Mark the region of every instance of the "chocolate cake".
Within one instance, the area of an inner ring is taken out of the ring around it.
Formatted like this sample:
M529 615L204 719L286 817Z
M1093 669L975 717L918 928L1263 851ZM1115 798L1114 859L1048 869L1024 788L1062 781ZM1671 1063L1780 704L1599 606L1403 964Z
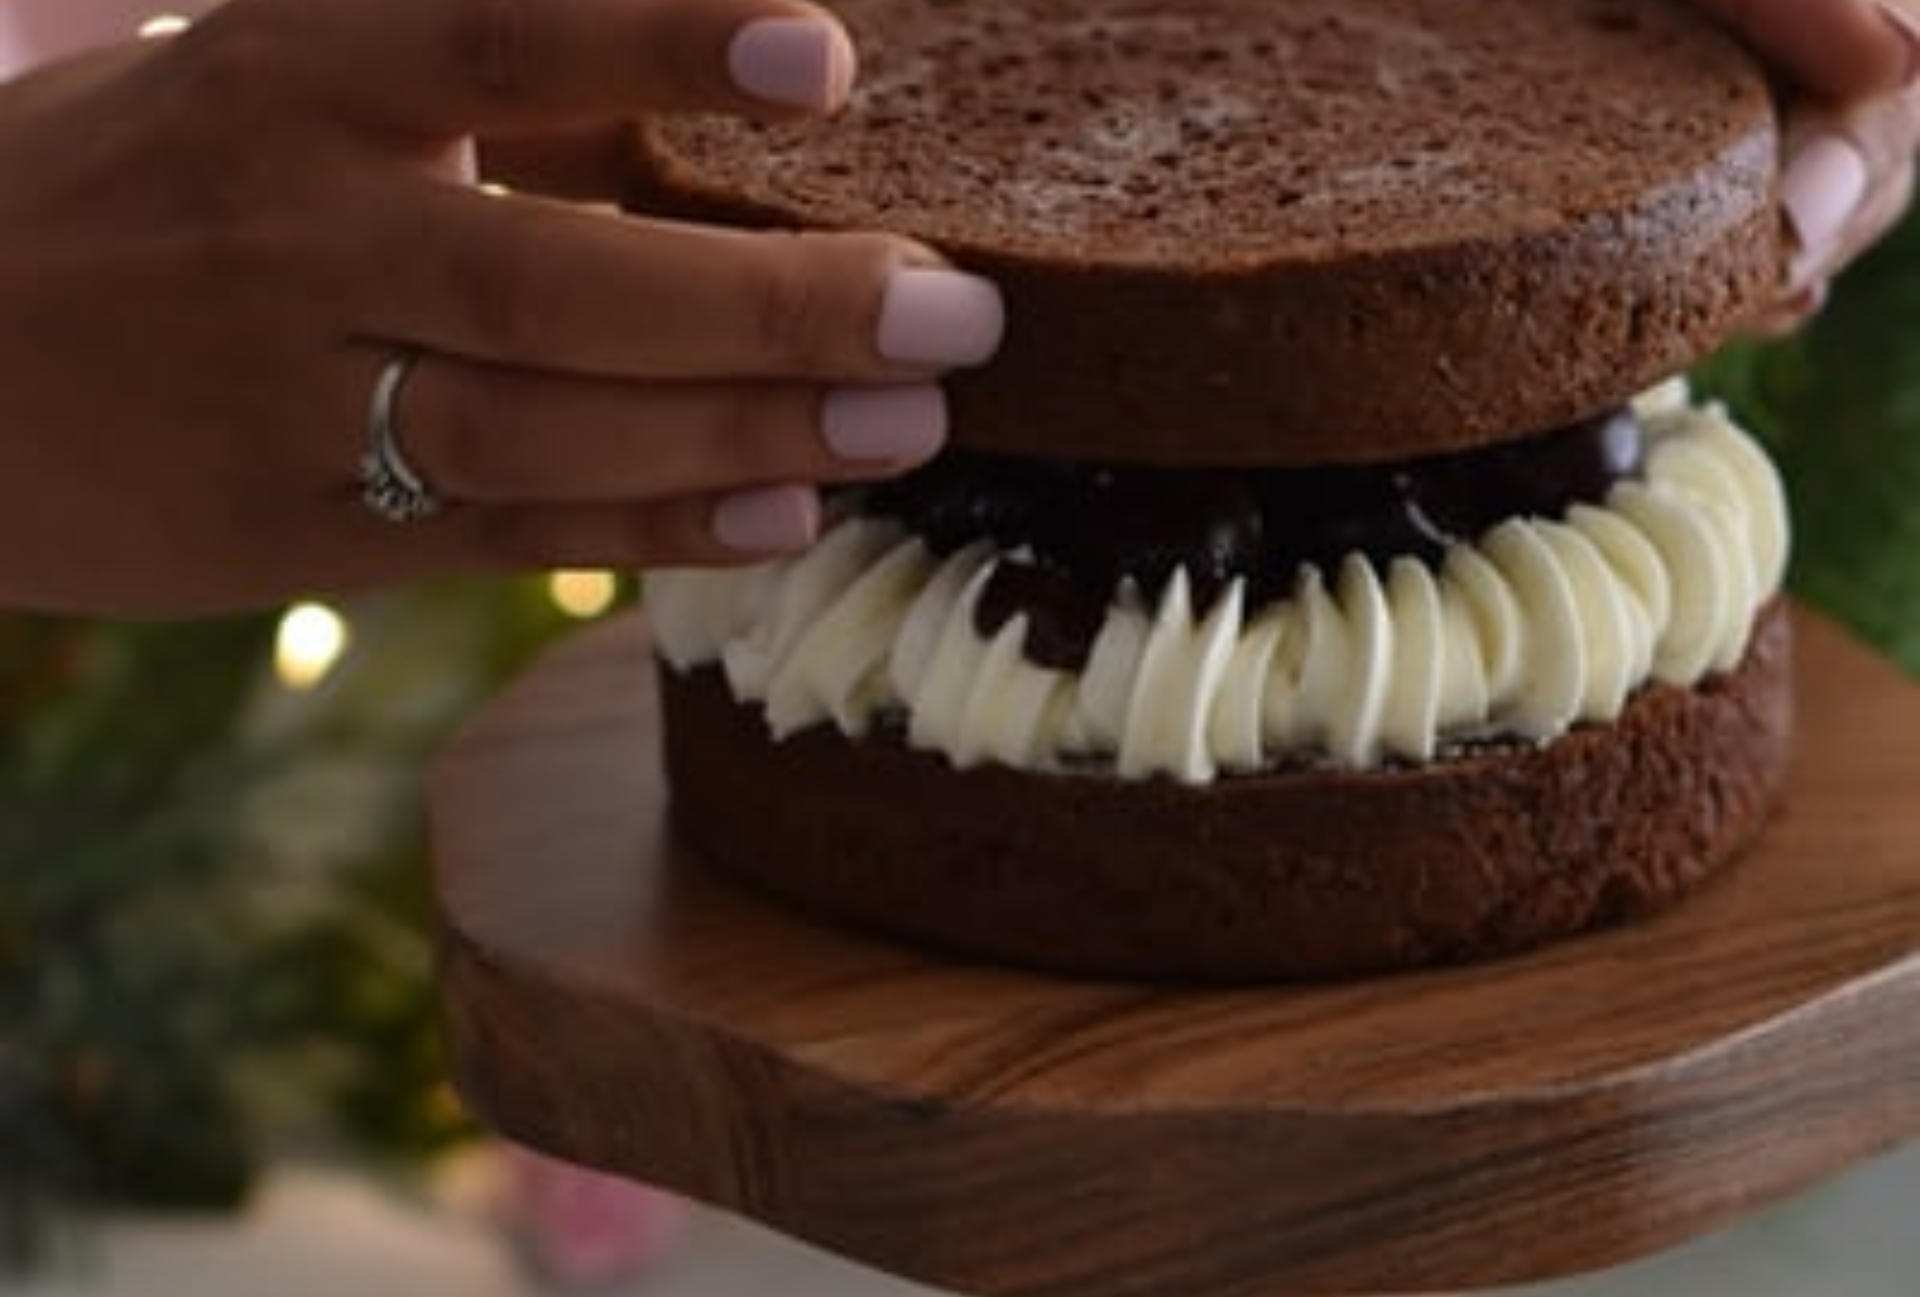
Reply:
M717 117L656 119L644 132L632 200L643 208L744 224L908 231L1002 286L1012 327L994 365L953 382L957 436L967 445L1016 453L1158 462L1289 464L1392 458L1492 441L1580 418L1695 361L1774 288L1780 273L1772 184L1778 143L1767 82L1751 58L1686 4L1664 0L1213 0L858 0L838 6L860 49L861 73L852 110L830 123L771 125Z
M1768 301L1780 275L1773 112L1759 67L1685 5L1641 0L845 0L864 68L853 106L836 122L758 127L714 119L660 120L643 129L633 201L653 211L796 228L890 228L924 240L1004 286L1011 324L1004 353L953 387L956 449L897 483L835 491L823 540L809 553L737 571L651 573L646 598L661 655L675 826L709 860L818 912L966 954L1082 973L1231 979L1331 975L1488 956L1659 909L1713 874L1759 832L1782 782L1789 741L1784 501L1770 464L1723 412L1668 378Z

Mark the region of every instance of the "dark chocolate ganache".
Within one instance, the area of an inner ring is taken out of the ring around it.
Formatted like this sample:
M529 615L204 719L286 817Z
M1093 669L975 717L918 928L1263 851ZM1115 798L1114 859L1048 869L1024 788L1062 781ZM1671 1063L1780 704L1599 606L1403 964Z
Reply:
M1381 567L1405 555L1436 565L1451 545L1471 541L1509 517L1562 517L1575 503L1600 503L1616 482L1641 471L1643 434L1635 414L1625 406L1566 427L1486 448L1395 463L1279 470L1153 467L1042 461L951 450L911 474L864 492L861 511L897 519L941 557L984 538L1005 551L1022 551L1021 561L1000 563L975 608L977 630L990 638L1017 614L1029 617L1024 654L1038 665L1062 669L1084 667L1116 587L1129 579L1155 601L1176 569L1184 569L1200 614L1236 579L1243 579L1250 608L1290 595L1299 568L1309 563L1330 571L1354 551Z

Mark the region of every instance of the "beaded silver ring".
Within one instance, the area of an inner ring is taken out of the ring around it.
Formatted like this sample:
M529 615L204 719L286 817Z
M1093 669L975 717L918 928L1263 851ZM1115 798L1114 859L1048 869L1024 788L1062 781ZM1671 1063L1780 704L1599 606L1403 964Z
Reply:
M368 509L386 521L409 522L430 517L442 508L443 501L408 460L399 443L395 419L395 408L400 391L417 358L417 353L411 350L399 352L384 366L376 382L370 403L368 448L360 463L361 499Z

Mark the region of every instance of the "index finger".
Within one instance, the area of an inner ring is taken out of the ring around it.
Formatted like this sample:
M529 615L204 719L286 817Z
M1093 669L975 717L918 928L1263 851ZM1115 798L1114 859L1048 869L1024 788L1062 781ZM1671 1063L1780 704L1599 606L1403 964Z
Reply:
M831 110L844 99L854 74L854 52L846 32L828 12L801 0L408 0L336 0L315 5L233 4L203 25L279 24L272 42L257 38L254 47L292 50L290 74L344 118L388 131L442 137L564 126L661 110L725 111L765 116Z
M929 248L879 233L746 231L613 214L519 195L499 198L423 179L360 214L366 225L352 236L365 272L378 279L351 331L506 366L652 381L911 380L986 361L998 346L1005 320L997 289L976 276L948 269Z
M1920 74L1920 44L1910 12L1899 9L1900 0L1875 3L1870 0L1693 0L1727 24L1804 89L1831 100L1846 102L1868 98L1903 86Z

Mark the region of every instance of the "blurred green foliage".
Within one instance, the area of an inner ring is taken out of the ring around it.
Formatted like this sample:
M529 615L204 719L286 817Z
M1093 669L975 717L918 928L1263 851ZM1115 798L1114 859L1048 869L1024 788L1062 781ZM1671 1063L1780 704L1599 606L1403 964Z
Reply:
M235 1040L255 1040L266 1012L252 964L258 952L232 934L247 931L247 890L224 885L246 867L227 855L229 794L249 777L233 735L253 673L243 667L263 653L271 627L257 622L115 628L13 617L0 626L0 790L0 1165L16 1221L43 1194L94 1191L226 1202L244 1182L246 1153L236 1122L219 1120L232 1107L233 1074L206 1061Z
M536 581L441 586L345 605L352 647L312 691L289 690L272 672L276 616L163 626L0 615L0 1269L32 1263L64 1207L101 1203L223 1208L241 1201L263 1157L296 1144L397 1163L414 1162L468 1133L446 1085L432 1006L420 776L431 752L466 713L568 623Z
M1786 341L1733 346L1700 371L1701 388L1719 393L1767 442L1788 483L1796 540L1790 582L1797 596L1836 619L1910 673L1920 674L1920 217L1913 216L1837 281L1829 302L1813 325Z

